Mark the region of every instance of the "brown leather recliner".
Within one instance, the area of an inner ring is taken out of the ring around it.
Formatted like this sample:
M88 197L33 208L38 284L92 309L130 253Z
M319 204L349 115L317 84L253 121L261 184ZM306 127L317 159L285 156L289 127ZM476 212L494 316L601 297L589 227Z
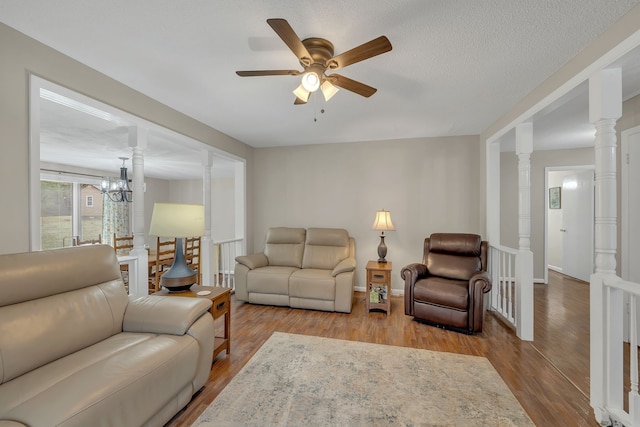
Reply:
M400 273L405 282L405 314L430 323L471 334L482 331L483 317L483 294L491 290L491 279L487 271L487 261L488 245L479 235L458 233L434 233L424 241L423 261L405 266Z

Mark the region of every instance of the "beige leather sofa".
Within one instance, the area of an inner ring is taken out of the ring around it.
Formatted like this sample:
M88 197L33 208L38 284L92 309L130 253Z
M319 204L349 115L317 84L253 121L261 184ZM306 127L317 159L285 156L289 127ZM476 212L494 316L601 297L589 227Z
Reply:
M118 263L113 248L105 245L91 245L40 252L0 255L0 426L162 426L176 414L206 382L211 368L214 334L213 321L209 311L212 302L206 299L153 296L128 296L124 288Z
M235 276L236 300L260 304L351 313L355 271L355 242L345 229L321 228L296 228L278 227L268 229L264 252L245 256L236 256Z

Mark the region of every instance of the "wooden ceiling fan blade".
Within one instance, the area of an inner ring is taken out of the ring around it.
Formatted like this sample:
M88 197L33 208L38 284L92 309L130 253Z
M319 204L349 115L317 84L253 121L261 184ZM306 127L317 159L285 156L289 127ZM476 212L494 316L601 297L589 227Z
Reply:
M327 78L331 83L342 88L350 91L367 98L371 96L376 93L377 89L362 83L337 74L332 74Z
M298 75L302 72L295 70L254 70L252 71L236 71L236 75L243 77L262 76L285 75Z
M308 102L303 100L298 97L297 96L294 102L294 105L303 105L307 103Z
M334 57L328 61L328 68L333 69L339 69L347 66L370 58L392 50L392 45L386 36L381 36L361 45Z
M307 49L288 22L284 19L278 18L273 18L271 19L267 19L267 22L283 41L303 64L306 66L310 65L312 61L311 56Z

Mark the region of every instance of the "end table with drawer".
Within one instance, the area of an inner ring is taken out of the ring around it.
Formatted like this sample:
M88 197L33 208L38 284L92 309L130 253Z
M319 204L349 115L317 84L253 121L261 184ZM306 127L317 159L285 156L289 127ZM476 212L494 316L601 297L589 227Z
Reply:
M391 280L392 262L380 263L377 261L368 261L366 268L366 286L365 297L367 313L374 309L383 310L388 316L390 313Z
M189 290L181 292L170 292L165 288L153 294L154 295L169 296L190 297L205 298L209 299L213 302L210 312L214 320L224 315L224 331L222 336L215 336L214 343L213 361L221 351L225 350L228 356L230 353L230 344L231 340L230 333L230 295L231 289L219 287L203 286L194 284ZM211 291L206 295L197 295L202 291Z

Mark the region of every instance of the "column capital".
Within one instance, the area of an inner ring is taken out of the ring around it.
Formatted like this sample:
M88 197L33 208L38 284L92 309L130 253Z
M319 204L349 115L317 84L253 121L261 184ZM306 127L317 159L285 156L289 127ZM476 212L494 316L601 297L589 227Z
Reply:
M148 141L148 128L141 127L136 125L128 127L128 143L129 147L133 148L137 148L146 149Z
M201 162L202 160L202 165L205 166L211 167L213 164L214 153L212 151L208 150L204 149L206 150L202 150L202 155Z
M517 124L515 129L516 133L516 154L519 155L524 154L528 154L532 153L533 149L533 124L529 122Z
M620 68L611 68L598 71L589 80L589 119L592 124L604 119L619 119L622 114L622 81Z

